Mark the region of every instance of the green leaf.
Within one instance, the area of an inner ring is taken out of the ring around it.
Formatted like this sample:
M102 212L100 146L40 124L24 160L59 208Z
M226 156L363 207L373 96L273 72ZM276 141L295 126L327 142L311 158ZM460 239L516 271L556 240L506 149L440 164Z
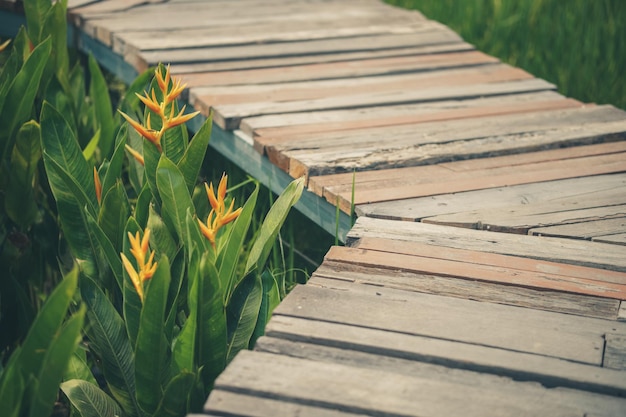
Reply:
M157 204L160 205L160 198L157 186L156 173L158 164L160 163L161 154L158 150L155 145L150 142L146 139L143 139L143 147L144 167L145 177L155 199Z
M107 156L111 153L114 143L115 125L110 96L107 84L96 60L90 54L88 62L90 77L90 83L89 94L93 101L94 105L95 118L94 119L96 124L94 128L101 130L100 147L103 156Z
M149 212L153 198L152 189L145 183L138 197L135 207L135 213L134 213L137 224L146 227L149 217Z
M224 303L227 304L231 297L233 290L239 281L237 274L237 269L242 249L245 245L248 231L251 221L253 217L259 191L258 183L255 189L250 196L243 207L242 212L231 226L231 230L228 235L228 239L219 254L217 264L219 271L219 276L224 293Z
M153 277L149 280L145 293L140 319L140 325L135 348L135 373L137 400L142 410L150 414L155 412L163 395L161 383L162 379L169 367L167 361L168 345L164 332L164 327L167 299L170 282L170 265L166 256L162 256L159 260L157 269Z
M161 139L161 143L164 155L165 155L172 161L177 164L181 161L187 147L188 138L187 127L183 124L166 130ZM174 101L172 105L177 104ZM177 112L178 106L175 106ZM155 120L153 116L151 120Z
M141 416L135 395L135 365L133 352L123 320L102 291L90 277L81 276L81 291L82 299L87 306L87 316L89 323L87 332L90 342L90 346L93 351L101 360L100 365L110 390L113 395L129 416Z
M122 416L122 411L118 404L108 395L94 383L78 379L71 379L61 384L60 388L68 398L73 406L83 417L101 417Z
M111 187L103 197L98 219L98 223L115 248L121 248L124 235L124 231L126 223L130 215L130 204L123 185L120 178L115 186Z
M273 310L277 307L281 300L279 287L275 277L269 270L265 270L261 276L263 291L263 295L258 318L251 340L249 348L253 348L254 344L258 338L264 334L266 323L270 320Z
M174 259L178 251L178 247L168 228L167 227L160 216L156 212L153 207L150 207L147 226L151 231L151 242L158 251L158 253L165 255L170 259Z
M42 148L44 152L44 163L46 159L54 161L69 174L74 181L79 185L83 193L87 196L89 207L92 213L96 212L95 208L98 204L96 198L93 172L84 157L81 149L72 131L64 117L55 109L47 103L44 103L41 115L41 132ZM68 191L62 183L50 181L54 192Z
M40 135L40 126L34 121L29 121L22 126L18 132L17 139L12 151L8 181L5 199L5 209L9 218L22 227L25 228L34 223L38 215L38 207L34 195L34 180L38 163L41 158Z
M263 293L261 278L259 274L248 274L235 289L230 303L227 307L228 340L227 359L228 364L239 351L248 347L258 319Z
M96 380L91 371L90 367L87 362L86 351L80 345L74 352L70 359L64 376L64 380L77 379L87 381L92 383L97 384Z
M70 94L71 88L69 81L69 57L67 45L67 24L66 20L67 10L67 0L55 2L45 15L39 41L45 37L50 37L52 41L52 49L51 58L48 64L50 70L50 74L54 73L66 92Z
M194 209L190 195L187 189L183 175L173 162L163 155L159 163L156 174L156 180L163 206L161 213L165 222L171 230L175 232L181 241L185 241L187 211L190 209L193 215Z
M126 90L124 96L121 101L121 110L128 115L141 114L141 102L135 94L140 94L145 91L151 80L154 75L154 69L150 68L136 77L130 86Z
M201 259L199 275L194 283L197 283L197 319L198 323L197 350L198 365L202 368L202 376L205 387L211 387L215 379L226 366L228 353L226 348L228 336L226 311L223 301L223 290L220 285L218 273L208 254L204 254ZM248 309L253 309L254 300L250 297ZM245 315L248 311L242 313L241 320L246 321ZM190 309L191 304L194 294L190 294ZM242 328L240 336L246 331Z
M22 399L24 395L25 387L25 382L23 377L17 359L20 351L18 347L13 354L0 376L0 399L3 409L8 413L7 417L18 417L21 411Z
M189 372L184 372L175 376L166 387L157 410L154 414L154 417L176 417L186 415L188 410L187 406L196 378L196 374Z
M90 140L87 145L83 150L83 156L85 160L89 160L94 156L95 152L98 148L99 143L101 135L100 136L101 130L98 129Z
M193 250L191 257L188 263L188 278L189 293L187 297L189 308L189 313L183 326L180 332L174 340L172 351L172 373L176 374L182 371L194 371L196 367L195 354L197 328L198 298L198 285L200 270L199 260L200 256L198 250Z
M34 102L45 66L51 50L51 42L48 38L46 41L36 47L28 58L19 72L13 79L7 91L7 96L11 98L11 105L4 105L0 114L0 146L1 154L0 160L4 160L7 153L13 146L12 140L18 127L31 118L34 106Z
M85 309L83 305L65 324L59 333L55 334L46 352L44 362L34 387L35 388L31 402L30 411L29 416L34 417L47 415L51 412L58 393L59 385L67 368L69 361L81 339L81 329L83 325L85 314Z
M245 270L247 274L255 268L262 270L268 257L275 240L284 222L291 207L296 204L302 193L304 186L304 176L302 178L292 181L285 189L270 209L260 229L259 234L252 247L247 261Z
M194 135L182 158L178 164L177 164L183 175L190 193L192 193L205 158L210 139L212 127L212 121L210 117L203 125L199 131Z
M40 42L43 23L46 14L51 7L50 1L46 0L32 0L24 2L24 10L26 18L29 37L36 43Z
M86 209L85 212L85 216L87 220L88 228L89 232L92 236L91 240L97 241L102 251L102 253L108 264L114 276L120 290L123 288L123 275L122 268L123 268L120 256L107 236L97 222Z
M102 190L105 194L109 188L115 185L122 176L122 172L124 163L124 159L126 139L126 135L127 131L126 126L122 126L119 130L117 135L115 148L102 182Z

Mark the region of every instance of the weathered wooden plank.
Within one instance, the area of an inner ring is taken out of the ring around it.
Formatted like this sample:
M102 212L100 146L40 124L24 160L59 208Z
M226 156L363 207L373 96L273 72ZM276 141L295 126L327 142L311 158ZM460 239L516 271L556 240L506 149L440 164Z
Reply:
M486 208L497 208L509 206L517 206L586 194L594 192L622 188L626 187L626 174L612 174L568 179L530 184L525 184L482 190L432 196L425 198L415 198L403 200L359 205L356 212L360 216L366 216L393 220L420 221L422 218ZM616 142L609 145L620 144Z
M553 279L567 279L573 282L579 279L626 285L626 273L546 261L477 251L429 245L425 243L400 241L366 236L351 244L352 248L372 251L387 252L391 253L462 262L469 265L476 264L513 269L539 274L547 274ZM344 262L353 263L359 263L356 259L350 260L348 255L341 255ZM334 247L326 258L332 259L332 250L342 251L348 248ZM391 261L383 261L379 266L392 265Z
M524 265L518 268L513 257L500 257L487 255L476 254L477 261L468 260L472 254L462 254L459 258L466 260L451 260L451 256L439 255L440 257L419 256L400 253L350 248L332 247L325 258L337 262L343 262L372 267L379 267L394 270L407 271L429 275L488 282L537 289L545 289L570 293L583 294L606 298L611 298L619 300L626 299L626 276L622 274L613 278L621 283L597 281L592 278L588 279L523 269ZM508 266L497 265L507 260L511 261ZM537 268L550 266L538 264ZM560 270L567 269L565 265ZM391 246L391 242L385 241ZM435 247L430 251L436 251Z
M622 333L607 333L605 336L606 343L603 362L603 366L607 368L625 371L626 369L626 334Z
M621 301L620 306L618 312L618 321L626 321L626 301Z
M520 111L532 105L538 106L539 110L547 103L561 104L565 107L576 103L582 107L582 103L567 99L552 90L532 93L489 97L483 97L467 100L440 101L424 103L374 107L362 109L348 109L324 111L291 113L275 115L270 115L246 118L241 122L241 129L249 134L269 140L287 141L288 138L301 137L320 133L356 129L370 127L391 126L395 124L405 124L429 121L426 115L433 117L433 120L446 120L447 113L451 113L448 118L453 119L457 117L453 115L459 113L459 117L480 117L479 108L484 111L485 115L494 114L499 107L510 108L509 112ZM478 108L473 112L465 115L466 108ZM457 72L454 70L444 70L436 73Z
M470 211L424 218L422 222L511 233L531 234L564 237L572 237L585 238L585 234L592 233L594 226L600 226L594 222L611 221L613 228L606 224L610 231L619 227L621 231L626 231L626 195L622 192L612 190L604 195L596 193L597 200L592 196L579 196L563 200L555 200L549 203L534 203L523 206L507 207L496 209L481 209ZM548 229L555 227L553 233ZM585 222L592 223L585 226Z
M234 31L232 26L214 26L198 28L192 28L166 32L157 30L141 31L125 31L114 35L114 50L119 53L134 52L150 50L161 50L171 48L182 48L237 45L309 40L331 38L348 38L356 36L373 35L404 34L418 32L428 28L435 28L441 24L431 21L426 21L413 13L395 17L392 24L383 16L368 16L344 19L337 25L329 26L327 21L310 20L300 21L287 21L275 23L267 23L261 22L247 26L245 31Z
M626 272L626 259L623 248L616 245L579 240L509 234L459 228L421 223L403 222L400 228L397 221L360 217L347 236L347 242L350 243L363 237L377 237L410 242L420 242L440 246L510 255L610 270Z
M337 63L344 63L354 61L393 58L408 58L423 55L433 54L470 52L474 50L473 46L465 42L460 43L421 46L397 49L386 49L369 51L347 52L336 54L330 53L326 54L263 58L240 60L232 60L216 62L181 63L172 65L172 71L177 74L186 74L190 76L194 74L200 74L221 71L229 81L233 82L232 71L268 69L279 67L287 67L299 65L313 65ZM383 74L404 71L400 68L379 69ZM143 58L139 59L136 55L128 58L138 61L145 68L148 64ZM245 80L241 80L235 75L234 85L245 83ZM460 64L452 62L442 68L458 67ZM280 77L274 77L268 82L280 82ZM213 78L209 82L216 82ZM327 75L323 76L327 78L331 77Z
M192 88L189 94L192 100L201 100L208 106L261 102L272 102L299 101L359 93L365 90L369 92L393 90L403 87L407 89L413 89L451 85L462 85L479 83L509 81L533 78L529 73L504 64L492 64L470 67L445 70L433 72L418 72L380 76L369 76L345 79L313 80L301 82L261 84L251 84L222 87L209 86ZM253 130L242 129L251 134Z
M626 233L626 216L613 219L578 222L573 224L535 228L531 229L528 233L535 235L578 238L585 239L599 238L601 240L616 234L622 234ZM621 194L622 199L626 201L626 196Z
M257 395L295 403L315 405L326 408L377 416L405 417L411 415L457 415L461 413L465 416L525 416L549 414L555 416L583 416L586 411L618 416L626 410L626 399L582 392L559 389L550 390L533 383L518 382L505 378L454 370L402 360L386 360L375 355L357 355L361 362L371 363L380 358L383 364L390 366L394 363L396 372L374 368L364 368L361 363L355 364L351 361L344 364L297 358L261 352L241 352L217 382L218 389ZM324 349L327 357L343 358L349 356L335 350ZM318 346L310 346L315 350L323 350ZM211 410L211 398L206 408ZM310 348L302 344L301 349ZM257 377L250 377L251 372Z
M551 387L564 387L626 397L626 379L622 373L589 365L579 364L554 358L443 340L391 332L383 330L355 327L341 324L281 316L275 316L266 327L266 338L262 339L256 347L257 350L278 353L282 342L273 338L284 339L292 342L314 344L342 349L441 365L448 367L511 377L519 381L535 381ZM287 342L282 346L290 346Z
M279 102L268 102L228 104L214 106L216 124L228 129L237 128L242 118L261 115L320 110L327 110L347 108L358 108L375 106L434 101L441 100L468 99L485 96L526 93L530 92L552 90L554 86L542 80L536 79L524 79L526 80L496 82L454 86L433 87L416 90L406 90L401 87L368 93L357 93L340 96L297 101Z
M626 324L612 321L488 303L410 292L389 288L365 286L313 277L306 286L297 287L276 309L274 314L298 317L313 320L322 320L450 340L554 357L597 365L601 365L605 333L614 329L626 329Z
M617 319L620 304L619 300L553 291L544 289L539 290L529 288L504 285L482 281L475 281L403 271L390 271L381 267L370 267L342 262L335 262L331 260L326 260L315 272L315 276L369 285L380 286L419 292L516 306L613 320Z
M626 245L626 233L619 233L621 234L616 234L594 237L592 239L593 241L623 245Z

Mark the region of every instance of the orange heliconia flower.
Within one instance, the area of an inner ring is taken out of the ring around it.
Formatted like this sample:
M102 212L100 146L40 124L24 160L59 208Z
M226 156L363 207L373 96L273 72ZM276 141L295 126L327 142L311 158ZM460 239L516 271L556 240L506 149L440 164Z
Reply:
M217 194L214 191L212 184L208 185L205 182L205 189L212 209L209 214L205 223L198 219L202 234L210 241L213 247L215 247L215 240L219 229L223 226L235 220L240 215L242 208L233 211L234 205L234 198L231 202L230 206L226 210L225 200L227 184L227 175L223 174L218 187Z
M157 268L158 263L153 261L155 252L150 252L149 247L150 229L146 228L143 238L141 239L138 231L134 236L128 231L128 236L131 247L130 251L136 261L138 269L137 271L127 257L121 252L122 262L134 286L141 301L143 302L144 293L143 288L143 283L154 275Z
M154 144L160 152L162 151L161 144L161 140L166 130L184 123L196 116L200 112L195 112L184 115L186 105L176 115L174 107L171 103L180 95L185 88L187 84L182 84L180 79L171 77L169 64L164 74L162 74L160 65L155 71L155 78L163 97L162 101L158 100L155 90L153 89L150 94L146 92L142 95L135 93L141 102L161 119L161 127L158 131L151 127L150 112L147 116L144 124L139 123L123 112L119 111L122 115L139 134ZM170 89L170 79L172 84Z
M98 172L95 166L94 167L94 182L96 195L98 203L99 204L101 203L102 187Z

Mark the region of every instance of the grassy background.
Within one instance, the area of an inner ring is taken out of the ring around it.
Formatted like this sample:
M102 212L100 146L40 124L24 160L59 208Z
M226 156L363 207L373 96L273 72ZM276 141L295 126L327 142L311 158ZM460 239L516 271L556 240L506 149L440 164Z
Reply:
M386 0L391 4L420 11L429 18L444 23L482 51L557 85L561 93L585 102L608 103L626 110L626 0Z

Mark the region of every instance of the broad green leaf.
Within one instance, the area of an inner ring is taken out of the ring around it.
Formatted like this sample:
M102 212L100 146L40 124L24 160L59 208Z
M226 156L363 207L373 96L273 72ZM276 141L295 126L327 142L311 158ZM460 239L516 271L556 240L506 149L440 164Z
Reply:
M102 187L103 193L106 193L109 188L115 185L122 176L124 161L125 148L127 132L126 126L122 126L119 130L117 135L115 148L102 182Z
M209 255L205 254L201 259L200 268L200 273L196 280L198 293L197 298L198 318L197 353L198 363L202 368L202 378L206 388L210 387L219 374L226 366L228 353L226 349L228 338L226 310L223 301L223 290L220 286L218 272L214 265L209 259ZM240 319L240 323L245 322L246 316L253 307L254 300L252 296L247 303L248 307L243 309ZM238 336L243 334L246 330L242 328Z
M162 202L162 209L161 213L165 222L172 231L176 233L180 241L185 241L187 211L190 209L193 215L194 209L190 195L187 189L183 175L173 162L163 155L160 161L157 169L156 178L158 189Z
M7 413L7 417L18 417L21 411L22 397L23 399L25 388L25 382L20 369L18 361L16 359L20 352L18 347L18 349L14 351L12 356L0 375L0 399L3 409Z
M178 247L177 244L163 220L156 212L153 207L150 207L147 226L151 231L151 243L158 251L158 253L165 255L170 259L174 259L178 251Z
M176 417L186 415L189 410L187 407L190 395L196 380L196 374L189 372L184 372L175 376L166 387L157 410L154 415L154 417Z
M180 328L175 328L176 323L180 318L181 306L185 304L187 299L187 280L186 276L187 270L187 265L184 251L179 251L171 263L170 271L171 273L171 280L167 300L167 305L165 325L165 334L169 344L171 345L173 341L175 330L180 332Z
M284 222L291 207L296 204L303 191L304 185L304 176L290 183L272 206L264 220L258 235L250 251L245 269L246 274L256 268L262 269L268 257L274 242Z
M202 253L206 253L210 255L210 259L214 261L215 254L207 239L201 233L197 220L193 214L192 210L188 210L186 217L186 237L185 246L186 256L190 259L194 247Z
M183 124L166 130L161 139L161 143L164 154L173 162L177 164L181 161L187 147L188 138L187 127ZM175 109L178 109L177 105ZM177 103L175 102L171 104Z
M143 139L143 155L145 164L144 167L145 177L151 189L156 204L160 205L161 201L158 190L156 176L157 167L160 161L161 155L156 146L146 139Z
M69 361L81 339L81 329L83 325L85 314L85 307L81 305L81 308L69 318L65 324L61 329L53 338L48 348L45 353L45 357L35 385L29 413L30 417L35 417L47 415L51 412L58 393L59 385L67 368Z
M96 125L93 130L97 129L101 130L100 147L102 153L106 158L110 154L113 148L115 129L115 125L110 97L108 87L103 75L95 59L90 55L88 61L90 80L89 94L94 103L95 121Z
M96 198L93 172L84 157L76 139L65 118L55 109L47 103L44 103L41 116L41 130L42 148L44 152L44 162L46 162L46 154L49 160L53 160L68 173L80 187L88 199L90 210L95 213L95 208L98 204ZM64 191L63 185L50 182L54 192L56 188Z
M46 14L51 7L51 2L48 0L32 0L24 2L24 10L26 18L29 37L36 43L42 41L41 36L44 19Z
M34 196L33 188L35 175L38 163L41 158L40 135L40 126L34 121L29 121L22 126L18 132L17 139L12 151L10 165L10 173L4 200L5 204L5 209L9 218L22 227L25 228L35 222L38 215L38 208Z
M228 364L239 351L248 347L258 319L263 293L262 285L260 275L252 273L245 277L234 290L230 303L227 307L228 340L227 357Z
M87 362L86 351L80 345L74 352L69 361L68 366L64 375L64 380L78 379L97 384L96 380L91 371L90 367Z
M275 277L269 270L265 270L261 276L263 291L263 295L258 318L249 348L253 348L255 342L260 336L264 335L266 323L270 320L273 310L277 307L281 300L279 287Z
M138 196L137 201L135 207L135 211L134 213L137 224L143 226L144 228L147 224L149 216L149 212L153 198L152 191L148 184L144 184L143 188Z
M94 383L88 381L77 379L71 379L61 384L60 388L68 398L73 406L83 417L109 417L122 415L122 411L118 404L108 395Z
M101 135L101 131L102 130L98 129L93 136L89 141L86 146L83 150L83 157L87 160L91 160L95 153L98 148Z
M41 38L50 37L52 41L52 49L51 58L48 64L50 71L50 75L56 74L58 80L69 96L71 89L69 82L69 57L67 45L67 24L66 20L67 10L67 0L56 1L49 10L45 13L41 34Z
M125 226L130 215L130 205L124 187L120 178L117 183L104 194L102 201L98 219L98 223L115 248L121 248L124 235Z
M166 256L161 256L158 262L158 267L153 277L147 282L140 319L140 323L135 350L135 373L137 400L142 410L150 414L155 412L163 395L161 383L163 375L170 369L167 362L168 345L164 332L164 327L167 299L170 282L170 265Z
M19 126L31 118L34 106L34 102L39 86L45 65L50 54L51 48L51 42L48 38L46 41L36 47L28 58L19 72L13 79L7 91L7 96L11 98L11 105L4 105L0 114L0 146L0 160L4 160L7 153L13 146L12 140Z
M190 193L192 193L205 158L210 139L212 127L212 120L210 117L203 125L199 131L194 135L182 158L178 164L177 164L184 177Z
M132 283L130 278L125 269L123 269L123 296L124 300L123 309L124 318L129 338L134 350L136 344L136 340L139 329L140 317L142 307L142 303ZM132 263L132 256L130 253L130 244L128 238L128 232L134 236L138 231L142 232L141 228L133 217L128 219L123 242L123 252Z
M87 305L87 316L89 324L87 328L87 335L90 341L90 349L101 359L100 366L112 394L129 416L141 416L135 395L135 364L133 352L123 320L102 291L93 280L85 276L81 276L81 293L83 302Z
M110 268L117 283L119 289L123 290L123 275L122 268L123 268L119 252L117 252L113 245L92 215L85 210L85 216L87 220L89 233L93 236L91 240L97 241L102 251L102 253Z
M219 253L217 264L219 271L219 277L221 285L224 290L224 301L226 305L232 294L233 289L239 280L236 275L240 257L243 248L246 242L247 235L255 209L259 190L258 184L246 202L241 213L232 225L226 244Z
M0 70L0 114L7 97L7 93L8 89L21 68L24 61L30 53L27 45L29 42L25 29L22 25L18 31L17 36L12 40L11 47L11 52L8 58Z
M189 309L189 313L183 326L180 332L174 340L172 351L172 375L183 371L194 371L196 367L195 355L197 326L198 298L198 285L200 270L199 260L200 256L198 250L193 250L190 260L188 262L188 279L189 293L187 297Z
M77 268L68 273L64 278L57 286L41 309L34 321L22 346L18 359L23 372L24 380L30 375L38 375L45 359L45 355L55 335L60 329L77 287L78 275Z

